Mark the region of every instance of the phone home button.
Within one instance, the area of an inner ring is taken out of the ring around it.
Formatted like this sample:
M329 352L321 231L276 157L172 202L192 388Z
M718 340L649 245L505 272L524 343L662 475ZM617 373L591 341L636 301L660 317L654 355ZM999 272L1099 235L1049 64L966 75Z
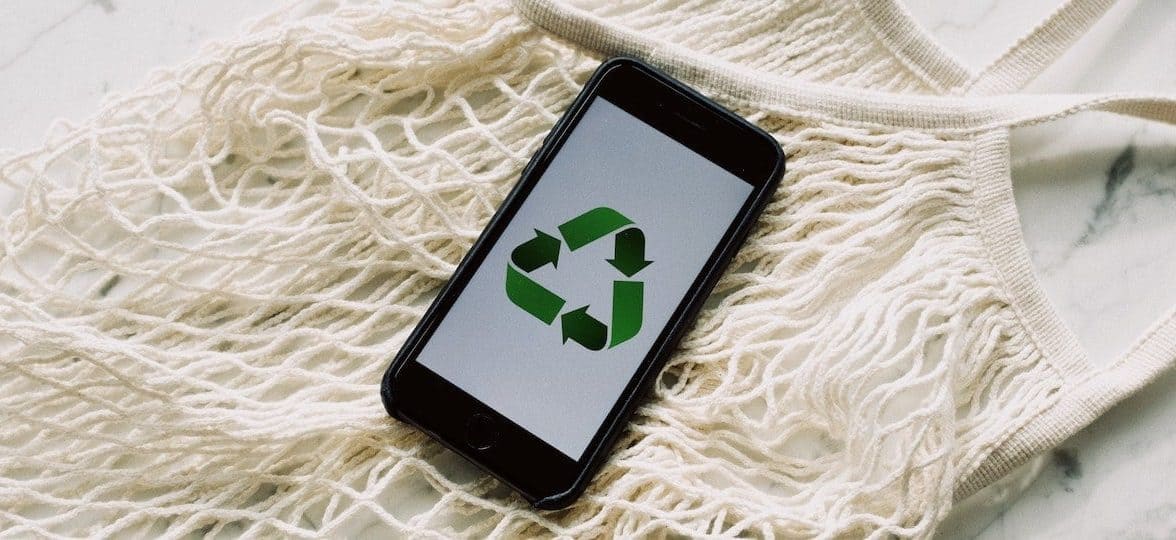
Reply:
M498 434L498 430L495 421L486 415L479 413L475 413L469 419L467 423L467 444L471 447L478 450L486 450L493 446L497 440Z

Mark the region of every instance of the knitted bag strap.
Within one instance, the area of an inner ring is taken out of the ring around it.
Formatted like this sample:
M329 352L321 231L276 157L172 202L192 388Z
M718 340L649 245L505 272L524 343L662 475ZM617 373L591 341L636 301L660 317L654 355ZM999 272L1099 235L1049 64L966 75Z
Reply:
M1087 110L1098 110L1172 123L1176 96L1160 94L1010 94L991 96L927 96L884 93L811 82L759 72L724 60L709 57L678 45L613 24L592 13L567 3L553 0L513 0L517 12L540 27L562 38L607 55L633 55L647 60L681 78L721 96L748 103L763 109L779 111L819 121L834 121L852 125L878 125L933 130L979 131L1036 124ZM1084 4L1106 0L1072 0L1071 4ZM1046 65L1048 60L1040 57L1034 65ZM1027 40L1035 44L1047 38L1041 37ZM1051 20L1071 20L1056 14ZM1044 36L1048 31L1040 30L1037 34Z
M993 127L1019 127L1043 123L1064 118L1084 111L1098 111L1171 124L1176 124L1176 95L1167 94L1111 93L1096 93L1092 94L1024 94L1004 96L995 99L996 107L986 110L984 114L995 121L988 124ZM977 98L977 103L986 103L990 98Z
M989 95L1015 92L1023 88L1063 54L1080 38L1115 4L1116 0L1067 0L1047 18L1014 43L1009 48L962 87L957 93L976 95Z

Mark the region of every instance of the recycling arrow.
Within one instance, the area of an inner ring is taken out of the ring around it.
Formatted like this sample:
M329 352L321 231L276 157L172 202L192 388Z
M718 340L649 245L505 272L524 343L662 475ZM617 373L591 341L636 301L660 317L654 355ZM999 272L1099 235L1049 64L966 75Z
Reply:
M558 228L570 250L574 251L626 225L632 224L632 221L615 210L607 207L596 207L562 224Z
M562 340L566 343L570 338L589 350L602 350L606 343L608 329L604 324L587 313L588 306L586 305L575 310L564 313L561 317L562 331Z
M565 304L565 300L512 267L508 265L506 280L506 289L508 297L515 305L523 309L546 324L551 324Z
M640 330L642 323L643 301L643 282L637 281L614 281L612 299L612 334L609 347L613 347L635 336Z
M520 244L512 250L506 273L506 293L512 303L548 325L560 318L562 342L573 341L590 350L596 351L614 347L637 336L642 326L644 282L629 279L613 281L610 326L588 314L588 305L560 314L567 301L526 275L550 263L554 268L558 264L561 240L535 228L535 237ZM645 234L629 218L608 207L596 207L559 225L558 230L571 252L615 232L613 258L606 260L627 278L631 278L653 262L645 258Z
M530 272L550 262L554 268L558 262L560 246L560 240L535 228L536 237L518 246L512 251L511 260L515 265L524 272Z
M645 243L644 233L638 228L634 227L622 231L615 236L615 254L613 259L608 259L608 262L627 277L631 277L653 262L644 259Z

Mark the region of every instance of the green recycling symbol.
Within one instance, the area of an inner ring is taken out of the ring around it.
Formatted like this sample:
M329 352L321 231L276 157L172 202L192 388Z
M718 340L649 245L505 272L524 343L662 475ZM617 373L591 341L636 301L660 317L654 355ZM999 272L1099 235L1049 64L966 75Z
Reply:
M530 278L527 274L548 264L556 268L562 243L559 238L535 229L536 236L513 249L506 273L506 293L512 303L548 325L559 319L564 344L570 339L592 351L614 347L634 337L640 330L642 323L644 282L627 279L613 280L611 321L608 326L587 313L588 305L561 313L566 303L562 297ZM633 225L633 221L610 207L596 207L558 226L559 234L572 252L615 232L615 256L607 261L626 278L631 278L653 262L645 259L645 236L641 229Z

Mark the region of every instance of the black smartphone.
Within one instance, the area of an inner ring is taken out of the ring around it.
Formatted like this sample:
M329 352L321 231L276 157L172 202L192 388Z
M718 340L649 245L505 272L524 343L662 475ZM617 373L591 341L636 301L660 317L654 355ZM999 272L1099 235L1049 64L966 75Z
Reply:
M391 416L412 424L513 487L537 508L560 508L581 493L622 429L642 389L663 364L780 181L784 168L784 152L770 135L656 69L630 58L614 58L601 65L529 163L512 191L426 313L385 374L380 393Z

